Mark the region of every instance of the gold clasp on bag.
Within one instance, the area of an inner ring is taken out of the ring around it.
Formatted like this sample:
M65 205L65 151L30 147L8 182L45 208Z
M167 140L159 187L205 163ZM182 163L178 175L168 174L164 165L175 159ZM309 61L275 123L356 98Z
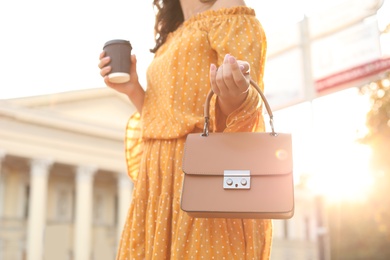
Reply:
M224 172L223 187L225 189L250 189L250 171L248 170L225 170Z

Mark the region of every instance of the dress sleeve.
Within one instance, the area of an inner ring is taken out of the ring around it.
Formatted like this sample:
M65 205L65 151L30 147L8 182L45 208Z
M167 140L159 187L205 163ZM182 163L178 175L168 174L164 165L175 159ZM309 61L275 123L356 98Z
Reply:
M126 129L125 140L125 148L126 160L128 169L128 175L134 183L137 179L140 161L141 160L142 148L141 142L142 142L141 134L140 119L140 113L135 113L129 118Z
M251 71L250 76L260 87L263 91L263 76L267 44L265 34L261 25L255 16L253 10L253 14L227 14L223 17L219 17L210 23L209 39L211 46L216 53L218 66L223 63L223 60L226 54L230 54L241 60L249 62ZM214 129L221 129L221 125L225 126L223 132L239 132L264 131L264 126L261 107L261 100L259 95L255 89L250 87L247 98L242 105L228 116L226 122L219 122L218 119L221 112L216 105L216 99L215 95L212 101L215 112Z

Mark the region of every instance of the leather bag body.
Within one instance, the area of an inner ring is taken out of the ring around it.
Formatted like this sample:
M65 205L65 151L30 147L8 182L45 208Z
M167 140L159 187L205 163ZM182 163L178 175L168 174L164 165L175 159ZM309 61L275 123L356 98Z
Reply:
M203 133L189 134L186 140L182 167L184 174L181 201L181 208L191 216L201 218L242 218L287 219L292 217L294 213L294 195L292 149L291 133L276 133L273 128L273 115L268 103L257 84L251 80L251 84L259 91L269 114L272 132L208 133L208 110L212 92L207 97L205 109L205 128Z

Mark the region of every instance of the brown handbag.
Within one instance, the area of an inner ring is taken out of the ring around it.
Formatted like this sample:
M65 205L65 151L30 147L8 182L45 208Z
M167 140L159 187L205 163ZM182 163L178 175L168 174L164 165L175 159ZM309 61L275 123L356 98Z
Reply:
M294 194L291 134L275 132L273 125L273 114L266 98L257 84L251 79L251 84L255 87L261 96L269 115L272 132L209 133L209 112L210 100L213 95L212 91L208 94L204 109L205 123L203 133L197 133L189 134L186 140L182 167L184 175L181 198L181 209L193 217L204 218L241 218L264 219L287 219L292 217L294 213Z

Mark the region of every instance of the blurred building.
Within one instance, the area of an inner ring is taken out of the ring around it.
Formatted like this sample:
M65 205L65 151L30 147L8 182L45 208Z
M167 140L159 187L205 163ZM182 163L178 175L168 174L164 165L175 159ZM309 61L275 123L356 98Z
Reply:
M67 260L72 259L87 260L91 259L100 260L114 259L119 237L131 198L132 185L126 174L124 151L124 131L129 115L135 110L130 102L108 89L95 89L51 95L0 101L0 147L1 151L0 188L0 260L45 259ZM317 259L316 215L314 196L307 191L296 191L296 212L294 218L286 221L275 220L273 259L302 259Z
M108 89L95 89L84 91L72 92L46 96L0 101L0 151L0 256L0 260L38 259L114 259L119 235L131 198L132 185L126 174L124 151L124 128L128 117L134 109L130 103Z
M321 206L318 202L318 197L310 191L300 186L296 186L295 191L295 212L294 217L288 220L273 220L274 230L271 260L288 260L292 259L301 260L322 260L329 259L329 242L325 223L326 221L324 212L319 212ZM325 222L319 222L322 218Z

